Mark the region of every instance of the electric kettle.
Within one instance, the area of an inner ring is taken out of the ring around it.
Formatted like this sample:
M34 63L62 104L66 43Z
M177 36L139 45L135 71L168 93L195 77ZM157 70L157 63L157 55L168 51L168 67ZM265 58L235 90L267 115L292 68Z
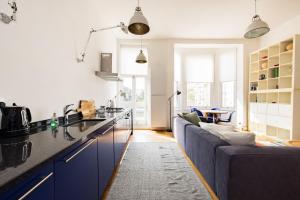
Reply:
M29 129L29 125L31 121L31 113L29 109L25 107L21 106L17 106L15 103L11 106L6 106L4 102L0 102L0 131L3 132L12 132L16 131L27 130Z

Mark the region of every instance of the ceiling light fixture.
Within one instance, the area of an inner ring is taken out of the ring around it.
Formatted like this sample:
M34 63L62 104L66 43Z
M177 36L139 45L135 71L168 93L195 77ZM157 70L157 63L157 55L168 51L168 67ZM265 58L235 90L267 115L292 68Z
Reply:
M257 14L256 1L256 0L255 1L255 14L252 19L252 23L247 27L246 32L244 35L245 38L247 39L251 39L263 36L264 35L270 31L269 25L265 22L261 20L260 16Z
M142 37L141 39L141 48L139 53L136 59L136 63L142 64L147 63L147 59L144 53L143 54L142 45Z
M100 31L108 30L117 28L121 28L122 31L126 34L128 34L128 27L122 22L119 23L121 24L114 26L105 28L93 29L93 28L90 30L88 38L84 47L84 49L81 54L80 56L81 57L76 60L79 62L84 62L84 60L88 46L89 43L92 35L94 33Z
M147 20L143 14L141 8L139 4L139 0L138 1L138 5L135 10L135 12L133 16L130 20L128 28L129 32L136 35L142 35L147 34L150 30L150 28Z

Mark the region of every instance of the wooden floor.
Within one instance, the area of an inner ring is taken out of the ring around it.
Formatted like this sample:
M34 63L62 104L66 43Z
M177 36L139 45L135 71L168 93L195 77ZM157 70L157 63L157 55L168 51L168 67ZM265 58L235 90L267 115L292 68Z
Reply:
M134 130L134 132L132 136L131 137L129 142L176 142L172 132L161 131L141 130ZM181 151L183 152L185 157L198 177L207 189L211 196L212 200L218 200L218 199L201 174L193 164L189 158L187 156L183 150ZM109 191L109 187L110 187L113 181L118 170L118 169L114 172L114 176L111 181L110 185L106 191L105 190L103 199L106 199L107 195Z
M173 134L172 132L160 131L142 130L135 130L133 135L131 137L130 142L175 142L175 137L174 139Z

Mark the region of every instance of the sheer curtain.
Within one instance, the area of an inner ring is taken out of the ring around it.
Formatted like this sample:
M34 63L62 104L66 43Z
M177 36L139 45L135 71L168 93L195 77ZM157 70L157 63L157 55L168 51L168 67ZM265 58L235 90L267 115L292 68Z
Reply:
M189 55L185 56L183 67L184 78L186 82L186 107L210 107L211 105L212 84L214 81L214 54L198 54L196 55Z

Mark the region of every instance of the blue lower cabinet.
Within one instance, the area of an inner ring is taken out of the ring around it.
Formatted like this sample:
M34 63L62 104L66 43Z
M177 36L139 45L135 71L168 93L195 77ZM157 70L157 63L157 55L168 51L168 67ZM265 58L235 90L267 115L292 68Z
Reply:
M98 175L97 152L97 139L91 139L79 147L68 154L59 159L55 163L55 200L99 200L98 193Z
M47 166L43 167L32 174L31 176L21 183L16 187L9 191L7 193L0 197L1 200L54 200L54 179L53 164L48 164Z
M130 121L130 117L129 117L125 115L125 116L117 121L115 125L114 137L115 147L114 146L115 152L115 163L116 167L118 165L120 161L124 151L126 147L127 142L131 133L131 126L129 125Z
M98 157L99 177L99 194L101 198L103 194L105 189L109 183L111 177L112 177L114 170L114 129L113 125L109 125L105 131L98 137Z

